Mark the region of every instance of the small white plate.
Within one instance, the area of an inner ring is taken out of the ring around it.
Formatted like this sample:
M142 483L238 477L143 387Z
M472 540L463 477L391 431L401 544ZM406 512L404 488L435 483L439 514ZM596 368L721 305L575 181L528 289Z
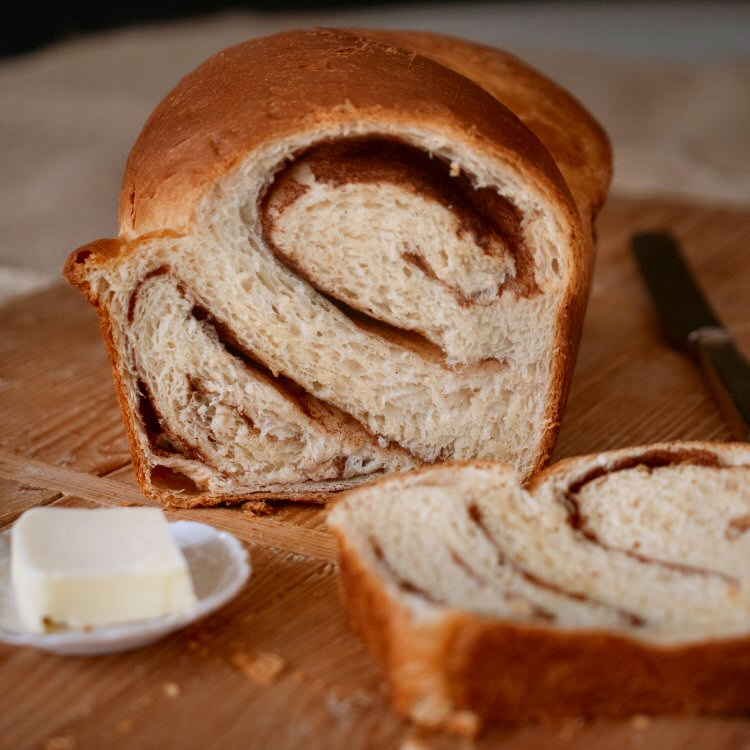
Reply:
M128 650L149 644L205 616L223 606L235 597L249 577L251 570L248 553L235 537L205 524L189 521L179 521L170 524L170 530L187 560L198 602L190 611L161 617L81 630L59 630L49 633L34 633L26 631L18 615L14 591L10 578L10 530L0 533L0 641L16 645L25 645L60 654L90 655Z

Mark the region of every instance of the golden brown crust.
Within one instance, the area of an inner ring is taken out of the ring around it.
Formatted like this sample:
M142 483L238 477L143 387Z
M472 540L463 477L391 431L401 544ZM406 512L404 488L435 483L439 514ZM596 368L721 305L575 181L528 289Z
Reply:
M742 712L750 709L750 697L746 689L750 676L750 638L740 638L676 647L651 646L620 636L604 633L553 632L548 629L472 622L456 628L451 646L451 656L446 665L454 706L465 707L483 717L513 722L570 716L620 717L639 713Z
M93 305L97 305L97 296L90 286L89 277L92 265L99 259L113 258L121 255L123 243L116 239L99 239L77 249L68 257L63 270L63 275L69 283L79 289L89 303Z
M638 713L737 713L750 711L750 636L720 638L674 645L650 645L644 641L607 631L579 631L544 625L515 623L425 604L419 618L403 602L403 590L391 589L362 559L340 528L334 527L340 550L340 571L343 600L353 626L360 633L389 682L395 710L425 725L470 733L486 722L516 723L568 716L620 717ZM726 461L746 461L750 452L747 445L698 442L677 442L634 447L608 453L569 459L545 470L533 482L534 487L553 480L570 480L592 466L615 466L623 457L674 453L675 457L716 455ZM425 468L401 476L453 471L461 467L509 469L504 465L487 462L465 462ZM334 500L333 508L347 501L347 493Z
M576 258L576 263L563 305L558 316L555 350L552 365L553 371L550 404L546 418L547 428L533 475L543 468L549 460L555 447L573 376L587 306L591 275L593 271L593 239L587 238L580 247L580 256Z

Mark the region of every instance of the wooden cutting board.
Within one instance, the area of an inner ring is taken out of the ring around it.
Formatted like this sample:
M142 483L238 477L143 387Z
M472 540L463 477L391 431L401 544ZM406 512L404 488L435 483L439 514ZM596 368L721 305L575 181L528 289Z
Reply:
M475 748L750 748L750 722L747 718L639 717L617 722L569 720L549 725L490 729L476 743L417 732L388 708L386 686L357 638L349 632L338 598L334 545L319 507L287 502L265 516L235 507L168 514L173 518L192 518L232 532L250 548L254 577L238 599L204 622L139 651L98 657L64 657L0 645L0 748L80 749L85 748L239 748L354 750L361 748L437 749L450 747ZM670 228L683 240L686 253L713 303L747 354L750 348L750 212L653 201L613 199L599 220L599 253L576 374L555 458L663 439L729 439L730 433L693 364L660 343L654 314L628 251L628 237L635 229ZM72 289L62 285L5 306L0 315L0 526L6 529L23 510L38 504L93 506L145 501L135 484L110 374L94 313ZM261 672L264 664L282 668L274 677Z

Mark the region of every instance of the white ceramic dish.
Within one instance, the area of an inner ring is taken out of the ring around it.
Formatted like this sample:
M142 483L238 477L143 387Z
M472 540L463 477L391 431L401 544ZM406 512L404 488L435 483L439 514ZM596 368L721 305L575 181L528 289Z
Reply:
M198 601L192 610L162 617L82 630L59 630L48 633L33 633L25 630L18 615L14 592L10 577L10 529L0 533L0 641L15 645L25 645L60 654L88 655L128 650L149 644L205 616L223 606L236 596L249 577L251 570L248 553L235 537L205 524L189 521L179 521L170 524L170 529L187 560Z

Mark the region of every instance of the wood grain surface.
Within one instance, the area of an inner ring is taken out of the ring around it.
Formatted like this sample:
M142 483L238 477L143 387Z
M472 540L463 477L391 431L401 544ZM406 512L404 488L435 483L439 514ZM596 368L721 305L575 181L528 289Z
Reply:
M319 506L285 502L262 514L242 507L170 512L169 517L202 520L237 535L251 552L255 574L240 596L219 613L154 645L128 653L96 657L63 657L0 644L0 747L69 750L84 748L239 748L354 750L361 749L438 750L445 748L622 748L750 750L750 721L745 717L637 717L617 722L570 720L550 725L490 728L475 742L419 732L389 710L385 684L358 639L349 631L338 597L334 544ZM693 363L661 342L652 308L629 253L628 238L634 230L667 227L676 233L713 304L747 355L750 350L750 212L641 200L613 200L598 221L599 254L577 368L555 458L662 439L730 439L730 432ZM0 313L0 529L8 527L24 509L41 504L92 506L146 503L134 480L109 370L94 313L72 289L63 285L9 304Z

